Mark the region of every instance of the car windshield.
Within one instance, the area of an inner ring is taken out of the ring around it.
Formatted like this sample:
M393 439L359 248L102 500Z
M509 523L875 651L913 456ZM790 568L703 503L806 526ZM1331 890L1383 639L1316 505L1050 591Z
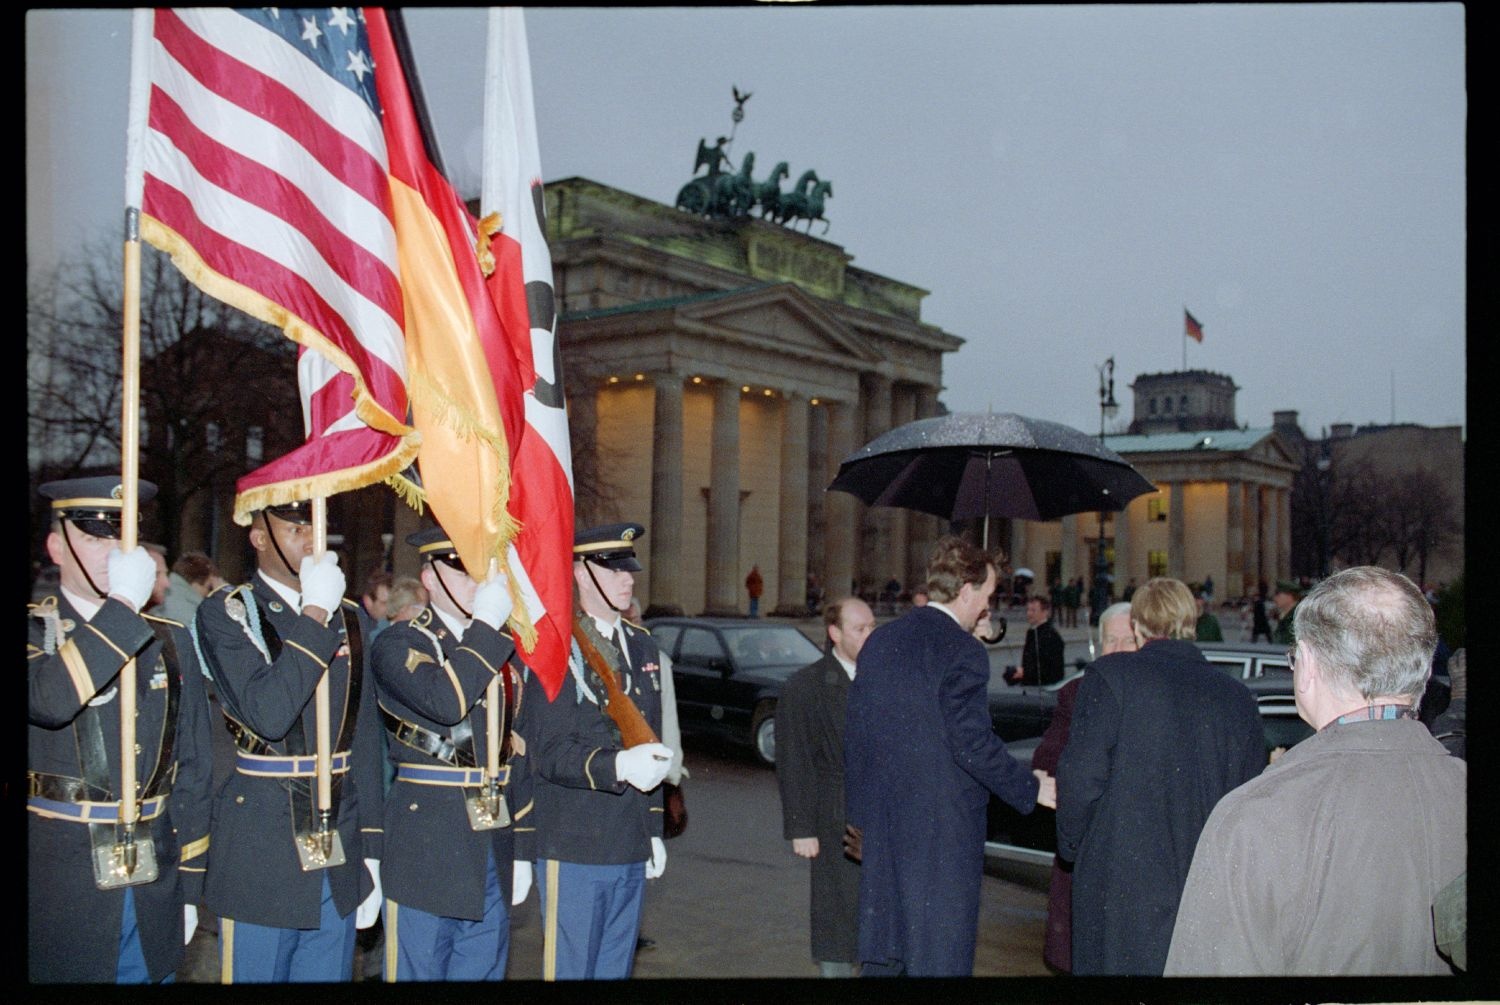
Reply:
M797 629L790 626L727 628L723 633L737 667L744 669L777 665L801 665L816 661L822 655L818 647Z

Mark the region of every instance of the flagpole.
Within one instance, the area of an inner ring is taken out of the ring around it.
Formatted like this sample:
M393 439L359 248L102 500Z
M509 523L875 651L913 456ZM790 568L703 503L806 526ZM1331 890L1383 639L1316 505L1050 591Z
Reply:
M139 502L138 498L140 255L138 210L131 206L126 212L126 237L124 245L124 312L122 390L122 516L120 548L125 553L137 547ZM119 820L123 828L118 852L126 877L134 873L137 862L134 833L138 817L136 756L137 672L136 660L132 657L126 661L118 679L120 727L120 801Z
M154 15L148 10L137 10L132 17L132 53L126 159L123 265L121 478L122 498L120 549L127 552L138 546L140 294L140 254L139 210L143 180L139 159L146 116L148 54ZM137 664L133 657L126 661L118 677L120 728L120 798L118 818L120 826L113 865L129 883L138 865L135 831L139 816L136 747L137 689Z
M1182 370L1187 371L1186 352L1186 346L1188 338L1186 323L1182 327ZM1188 317L1188 311L1184 304L1184 318Z
M317 805L319 817L317 832L325 858L331 854L331 758L330 689L328 668L325 668L319 679L315 692ZM326 496L318 495L311 499L311 512L313 523L314 561L320 560L327 547ZM330 625L333 618L343 616L337 604L329 613Z

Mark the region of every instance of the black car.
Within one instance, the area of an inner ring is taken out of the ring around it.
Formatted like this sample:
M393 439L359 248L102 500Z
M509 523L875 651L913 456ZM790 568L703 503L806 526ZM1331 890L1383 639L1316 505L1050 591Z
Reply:
M1297 714L1286 648L1267 644L1197 643L1208 662L1241 680L1256 697L1262 720L1268 757L1275 748L1289 748L1314 732ZM1056 812L1039 806L1029 814L1020 814L996 798L991 798L988 814L987 857L993 862L1050 869L1056 846ZM1040 742L1040 733L1013 739L1000 730L997 722L997 732L1006 740L1009 753L1027 766ZM1064 685L1058 684L1029 690L1050 693L1054 710L1057 692ZM998 714L992 697L992 720Z
M1084 667L1080 660L1075 670L1059 682L1053 684L1012 686L1000 681L992 681L988 692L989 710L994 731L1009 743L1040 737L1045 731L1056 708L1057 692ZM1241 680L1256 694L1291 694L1290 668L1285 647L1266 644L1206 642L1196 644L1210 663Z
M775 764L775 710L782 687L794 672L822 657L822 651L795 626L757 619L665 617L646 622L660 650L671 658L679 722L682 733L709 733L750 745L763 763Z

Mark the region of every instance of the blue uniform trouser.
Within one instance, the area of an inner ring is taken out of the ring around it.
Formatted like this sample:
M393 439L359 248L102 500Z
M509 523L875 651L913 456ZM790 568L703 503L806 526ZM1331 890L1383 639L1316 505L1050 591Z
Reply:
M132 890L126 887L122 911L122 922L118 950L116 984L135 984L150 983L149 971L144 956ZM160 983L172 983L175 975L167 974Z
M615 865L589 865L548 860L538 861L535 872L544 925L543 980L593 979L625 979L631 976L639 931L644 889L644 862Z
M508 959L509 939L508 907L503 897L492 851L487 866L482 920L476 921L436 915L386 899L384 906L385 953L382 972L384 981L496 981L504 979Z
M356 939L355 912L343 917L338 914L326 875L323 879L320 923L318 929L289 929L264 926L220 918L221 979L223 983L282 982L334 982L351 980Z

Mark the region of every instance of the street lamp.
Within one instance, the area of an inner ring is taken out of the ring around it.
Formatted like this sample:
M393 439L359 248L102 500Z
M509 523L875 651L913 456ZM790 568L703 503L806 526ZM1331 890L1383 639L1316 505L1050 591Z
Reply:
M1098 535L1091 602L1091 623L1097 625L1100 614L1107 603L1110 593L1107 582L1108 564L1105 552L1105 511L1101 509L1098 516ZM1099 439L1102 447L1105 441L1106 420L1111 419L1118 413L1118 405L1114 396L1114 361L1111 357L1096 368L1099 374L1099 400L1101 413Z

